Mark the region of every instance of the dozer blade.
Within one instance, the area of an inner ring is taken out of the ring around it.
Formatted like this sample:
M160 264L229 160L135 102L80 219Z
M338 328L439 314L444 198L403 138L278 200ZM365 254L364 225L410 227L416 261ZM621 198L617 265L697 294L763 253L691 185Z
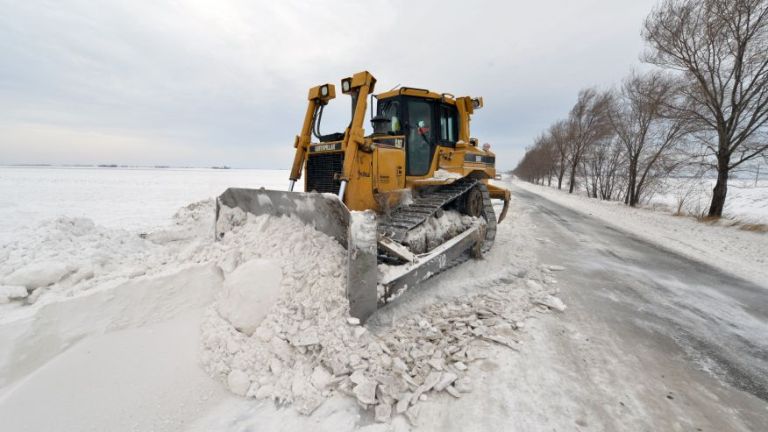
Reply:
M216 199L215 217L216 221L216 235L219 239L224 233L219 231L218 223L221 207L239 208L245 212L256 215L291 216L334 238L344 246L347 242L350 215L345 205L334 195L326 194L294 192L260 189L229 188Z
M377 249L379 244L376 215L373 211L350 212L337 196L329 194L290 192L260 189L229 188L217 198L215 214L216 240L221 239L226 234L218 224L222 207L239 208L245 212L257 215L287 216L293 217L338 241L347 251L347 274L345 292L350 304L350 315L363 322L381 306L400 295L406 289L416 287L421 282L451 266L456 259L474 250L479 250L485 231L484 227L472 227L426 254L420 255L394 273L390 273L387 280L379 280ZM378 289L383 290L379 296Z
M377 283L376 220L373 212L356 212L353 216L336 195L328 194L293 192L259 189L229 188L216 199L215 222L217 241L226 234L221 231L218 223L222 206L237 208L255 215L290 216L337 240L348 251L348 258L346 294L350 304L350 315L364 321L377 309Z

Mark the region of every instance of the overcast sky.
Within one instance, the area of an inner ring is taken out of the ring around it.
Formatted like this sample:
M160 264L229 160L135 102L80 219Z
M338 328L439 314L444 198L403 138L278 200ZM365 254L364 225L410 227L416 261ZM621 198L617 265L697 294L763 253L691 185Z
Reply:
M0 0L0 151L0 163L99 163L288 168L291 162L293 137L301 127L309 87L326 82L336 83L355 72L367 69L376 76L378 93L400 84L460 95L483 96L486 106L473 117L472 135L492 144L500 168L512 168L538 132L569 111L580 88L594 85L608 87L617 84L638 62L643 45L638 30L656 0L502 1L328 1L324 2L209 0L54 1ZM348 120L349 100L343 94L328 109L322 133L341 131Z

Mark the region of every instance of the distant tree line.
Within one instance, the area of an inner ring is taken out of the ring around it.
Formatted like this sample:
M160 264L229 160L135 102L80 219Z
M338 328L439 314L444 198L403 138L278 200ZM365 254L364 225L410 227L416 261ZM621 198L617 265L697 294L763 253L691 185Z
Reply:
M569 192L581 181L589 196L607 200L618 200L635 207L660 180L676 173L700 173L713 170L717 177L708 211L709 216L722 217L730 174L743 164L768 156L768 0L665 0L654 8L644 22L641 33L646 45L642 60L657 67L645 72L632 71L617 88L609 90L590 88L581 90L567 118L555 122L537 137L513 172L520 178L532 182L562 187L567 179Z

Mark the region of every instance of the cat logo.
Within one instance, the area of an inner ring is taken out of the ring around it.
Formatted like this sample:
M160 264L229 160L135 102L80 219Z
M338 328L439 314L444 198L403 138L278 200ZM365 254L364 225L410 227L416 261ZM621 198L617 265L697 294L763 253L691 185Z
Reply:
M341 150L341 143L334 143L332 144L320 144L314 145L310 147L310 152L317 152L332 151Z

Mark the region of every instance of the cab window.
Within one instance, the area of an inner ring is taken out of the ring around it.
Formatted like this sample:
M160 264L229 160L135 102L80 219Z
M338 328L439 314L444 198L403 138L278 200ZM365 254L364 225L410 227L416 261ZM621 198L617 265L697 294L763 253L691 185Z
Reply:
M458 130L457 111L455 107L448 105L440 105L440 114L439 118L440 124L440 141L442 145L454 147L458 137Z
M378 116L389 120L386 133L393 135L399 135L402 131L401 122L402 120L400 110L400 100L386 100L378 103Z
M436 141L435 136L436 131L433 126L433 118L432 103L422 100L408 100L407 105L407 149L406 159L407 174L416 176L425 175L428 173L434 146Z

